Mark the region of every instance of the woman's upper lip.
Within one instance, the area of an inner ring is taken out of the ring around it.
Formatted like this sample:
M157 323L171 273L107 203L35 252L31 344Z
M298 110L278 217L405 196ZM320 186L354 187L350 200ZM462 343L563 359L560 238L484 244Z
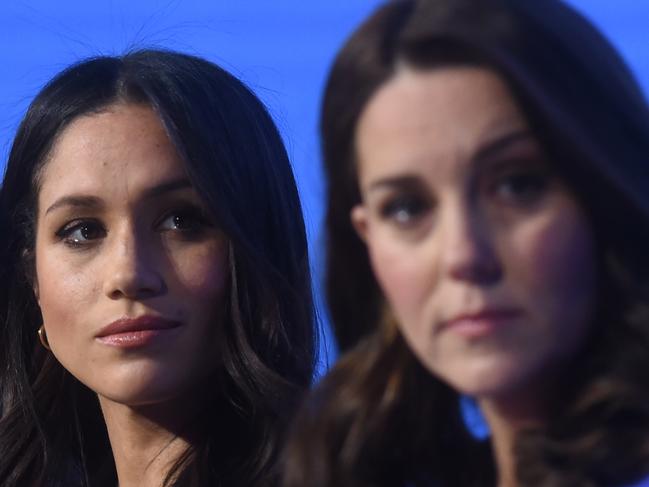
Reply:
M98 338L122 333L149 330L160 330L174 328L180 326L180 321L167 319L163 317L150 315L143 315L138 317L126 317L120 318L100 329L96 336Z
M506 308L487 308L472 312L465 312L458 314L443 322L443 327L453 326L454 323L465 321L495 321L515 317L521 314L521 310L514 308Z

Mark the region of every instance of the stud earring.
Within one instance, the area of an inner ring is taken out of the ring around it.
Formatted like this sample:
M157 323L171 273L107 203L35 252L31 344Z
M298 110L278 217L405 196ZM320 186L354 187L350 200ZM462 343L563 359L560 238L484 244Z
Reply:
M48 350L51 350L49 344L44 326L45 325L41 325L39 328L37 333L40 341L44 348Z

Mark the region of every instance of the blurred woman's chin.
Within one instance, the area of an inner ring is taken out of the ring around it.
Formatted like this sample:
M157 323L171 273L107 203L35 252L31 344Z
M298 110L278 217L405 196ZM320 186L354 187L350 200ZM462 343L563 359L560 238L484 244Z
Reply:
M526 383L535 381L535 375L532 365L523 363L516 357L504 355L493 356L474 358L464 358L455 366L449 367L436 373L430 372L435 376L461 394L478 399L490 399L504 397L524 387Z

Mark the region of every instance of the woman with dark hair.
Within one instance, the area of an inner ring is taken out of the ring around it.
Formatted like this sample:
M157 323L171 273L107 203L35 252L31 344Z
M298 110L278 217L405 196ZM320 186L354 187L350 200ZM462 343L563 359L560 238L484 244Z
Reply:
M262 104L240 81L208 61L178 53L148 50L117 57L98 57L68 68L53 79L34 99L15 137L0 194L0 322L1 363L0 478L1 486L273 486L278 478L276 462L289 417L312 378L314 343L312 304L304 225L294 179L280 136Z
M386 3L353 34L336 58L327 84L321 124L328 189L327 287L333 324L344 354L299 414L286 452L285 485L290 487L527 485L562 486L626 485L649 473L649 163L649 110L631 74L609 43L581 15L557 0L399 0ZM467 396L477 405L491 432L487 439L479 439L467 428L462 406Z

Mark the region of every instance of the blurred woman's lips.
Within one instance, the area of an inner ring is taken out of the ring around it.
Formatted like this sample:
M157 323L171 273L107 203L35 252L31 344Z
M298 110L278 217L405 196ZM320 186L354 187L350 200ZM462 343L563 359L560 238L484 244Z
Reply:
M448 320L442 322L439 329L441 331L448 331L457 334L466 338L480 338L491 334L499 328L512 322L522 315L521 310L513 308L487 308L476 312L462 313Z
M134 348L146 346L158 338L181 326L181 322L174 320L169 320L162 317L149 315L146 315L134 318L125 317L117 320L102 328L96 335L96 339L100 342L106 345L122 348Z

